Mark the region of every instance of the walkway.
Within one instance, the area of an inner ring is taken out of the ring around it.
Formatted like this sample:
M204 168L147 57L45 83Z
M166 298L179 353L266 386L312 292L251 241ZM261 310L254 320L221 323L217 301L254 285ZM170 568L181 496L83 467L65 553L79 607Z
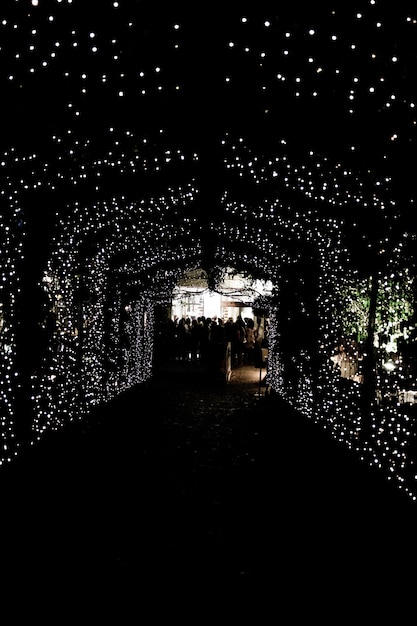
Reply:
M210 380L207 373L185 362L162 365L151 383L131 390L83 423L68 428L67 432L53 434L28 455L0 471L3 500L2 535L5 539L2 559L10 581L39 581L40 571L45 589L55 584L100 585L102 589L122 588L125 596L143 602L152 590L162 592L161 603L167 589L190 589L190 584L206 589L213 585L272 585L283 598L294 590L325 589L353 570L356 586L363 577L402 572L408 560L414 565L416 550L414 505L382 477L359 462L326 434L258 384L260 372L251 365L233 371L228 385Z

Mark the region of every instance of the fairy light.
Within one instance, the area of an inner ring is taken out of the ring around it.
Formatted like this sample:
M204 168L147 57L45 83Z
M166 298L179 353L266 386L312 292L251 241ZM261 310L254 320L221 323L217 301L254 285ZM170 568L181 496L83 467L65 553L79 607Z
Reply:
M0 462L9 461L18 452L17 398L30 379L31 437L33 444L46 432L59 429L152 375L154 306L169 301L175 285L188 267L201 267L209 249L213 266L232 266L273 282L276 297L262 300L270 315L268 374L270 387L369 464L379 467L397 486L416 499L414 460L408 456L415 427L414 379L407 364L398 359L390 371L383 367L389 353L412 332L415 279L405 260L415 240L404 217L415 197L411 179L406 187L398 166L414 150L417 124L414 91L406 81L416 70L412 53L417 18L404 8L388 16L374 0L360 10L318 7L313 16L294 16L288 8L271 17L259 10L227 19L219 32L203 32L198 42L190 34L189 18L174 8L170 17L144 12L140 19L120 2L103 3L100 20L83 21L81 0L48 2L31 0L19 16L9 5L1 8L0 81L8 111L20 110L23 129L6 120L0 147L1 188L0 364ZM376 332L383 356L377 372L378 399L372 409L369 433L365 433L360 406L360 376L350 378L349 364L339 369L332 360L341 333L364 335L369 284L358 268L352 233L361 249L387 260L378 269L379 283ZM47 299L50 317L40 321L45 345L36 367L28 374L17 369L21 350L21 293L26 287L37 236L46 243L37 285ZM284 329L293 329L295 313L301 327L317 323L313 342L296 342L290 359ZM213 103L232 102L217 141L204 127ZM211 214L206 212L207 162L223 175L207 187L220 185ZM248 118L268 127L264 144L247 125ZM376 234L365 228L365 214L379 226ZM203 123L188 130L195 112ZM403 45L391 34L401 32ZM340 392L341 379L350 383Z

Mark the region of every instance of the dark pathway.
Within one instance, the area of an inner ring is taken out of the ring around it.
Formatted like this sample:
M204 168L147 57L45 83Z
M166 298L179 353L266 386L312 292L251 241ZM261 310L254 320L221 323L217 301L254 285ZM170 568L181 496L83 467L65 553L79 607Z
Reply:
M359 594L368 592L369 582L378 577L387 582L394 571L397 582L416 561L415 505L377 473L353 458L350 453L272 394L259 396L259 378L251 366L234 371L228 385L212 381L201 371L187 364L162 366L152 383L129 391L102 410L95 412L85 424L70 426L66 432L50 435L37 448L0 471L3 499L2 532L3 540L2 563L9 584L41 584L43 589L75 587L74 598L96 587L104 600L116 591L140 605L157 590L162 606L168 590L185 590L192 585L200 589L262 586L272 588L282 603L290 595L316 591L315 598L340 590L342 576Z

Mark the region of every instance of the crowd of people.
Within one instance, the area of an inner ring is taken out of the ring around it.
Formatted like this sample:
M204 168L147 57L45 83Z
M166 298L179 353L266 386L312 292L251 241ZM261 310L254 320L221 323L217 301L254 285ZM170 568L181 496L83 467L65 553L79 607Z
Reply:
M219 317L176 317L159 322L155 333L157 344L156 348L161 359L188 361L208 366L214 369L223 368L226 355L226 349L229 343L231 355L231 364L233 368L246 364L258 366L262 359L262 348L266 346L266 336L255 324L254 320L250 318L243 318L239 315L235 320L229 317L226 321Z

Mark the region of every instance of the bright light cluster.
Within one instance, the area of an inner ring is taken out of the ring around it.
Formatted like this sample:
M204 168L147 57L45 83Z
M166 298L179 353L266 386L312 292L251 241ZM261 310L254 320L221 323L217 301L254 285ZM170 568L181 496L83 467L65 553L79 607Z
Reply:
M401 398L401 392L392 397L392 385L398 390L416 386L416 380L407 378L405 368L398 367L387 377L382 366L379 370L377 386L383 397L372 418L371 435L363 435L363 410L360 404L361 385L358 378L341 387L340 370L332 366L331 359L344 328L346 335L355 334L364 337L366 333L369 285L367 279L361 279L352 260L355 250L347 250L344 232L346 226L345 199L339 200L340 219L322 219L303 191L303 181L295 176L291 189L298 208L282 202L282 197L287 201L286 184L276 185L277 197L271 197L270 185L289 170L306 169L291 162L285 150L286 141L282 142L281 154L272 164L253 154L242 137L236 141L225 138L222 143L227 156L223 161L231 176L254 183L256 192L243 188L252 201L232 199L230 191L223 195L223 206L228 219L220 231L220 246L217 262L226 256L230 259L230 240L238 247L240 242L245 241L243 254L238 251L231 259L233 263L252 264L270 277L277 289L276 300L280 301L280 285L285 281L290 267L302 263L309 245L313 245L317 265L316 269L319 285L316 303L320 322L317 350L320 357L319 363L312 364L312 355L301 350L294 359L297 382L296 391L288 384L282 359L281 334L278 321L280 304L272 309L270 320L269 383L297 409L331 432L332 436L368 461L371 465L380 467L391 480L415 498L413 462L406 454L413 442L415 423L415 409ZM389 260L379 274L379 288L376 336L390 336L389 343L378 346L384 355L397 350L396 340L404 336L403 326L413 317L415 277L405 266L404 245L409 236L405 233L389 253ZM396 219L396 203L389 201L391 191L387 181L371 180L366 181L355 179L358 196L353 196L354 183L340 184L341 190L350 194L349 205L384 207L384 197L389 210L380 214L389 224ZM324 175L334 180L334 172L319 162L317 177ZM381 252L394 243L378 237L374 243ZM353 173L341 171L340 182ZM353 328L347 327L348 319L353 319ZM328 198L327 204L335 205L334 198ZM364 241L372 240L363 232ZM362 187L367 189L369 203ZM233 189L239 189L239 185L229 185ZM348 290L354 284L354 293ZM364 311L359 308L362 300Z
M16 414L16 397L19 391L21 382L17 369L16 358L16 299L20 290L19 283L19 269L21 258L23 254L24 223L19 206L10 201L10 212L0 215L0 356L0 464L11 460L19 450L19 442L16 437L15 426Z
M71 217L70 222L58 224L59 231L43 281L54 317L55 330L48 338L48 354L45 358L41 375L33 379L35 411L36 416L33 428L38 437L46 430L59 428L67 421L85 415L91 406L104 403L131 386L146 381L152 373L153 321L153 306L159 300L168 301L180 271L158 271L159 264L176 267L182 264L184 256L200 259L200 246L198 241L193 242L189 226L193 220L183 220L173 228L169 220L175 218L175 214L192 208L195 192L192 188L169 190L169 201L164 197L150 199L133 204L127 203L125 198L113 198L111 202L88 206L74 205L69 213ZM90 248L86 254L86 245L90 238Z

